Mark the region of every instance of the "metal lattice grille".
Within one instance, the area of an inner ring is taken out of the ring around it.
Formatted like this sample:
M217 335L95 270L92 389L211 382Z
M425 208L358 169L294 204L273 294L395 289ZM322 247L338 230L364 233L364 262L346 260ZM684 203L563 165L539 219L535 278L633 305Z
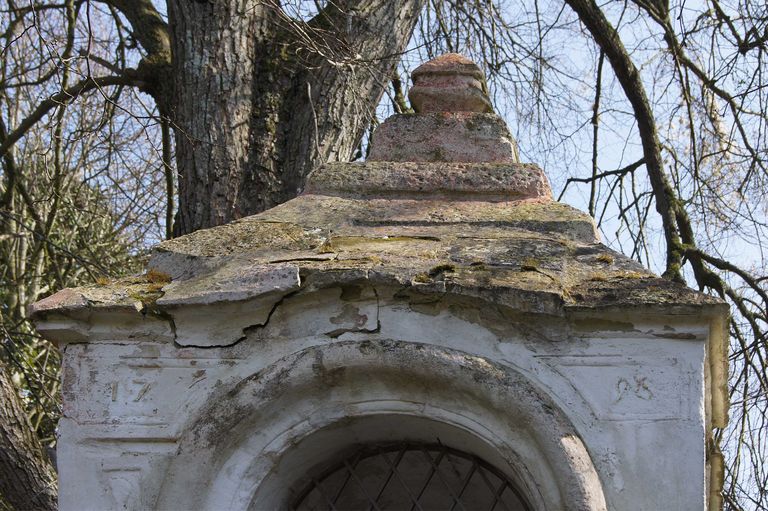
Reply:
M520 493L503 474L477 457L442 446L428 445L400 444L361 448L318 479L314 479L292 508L296 510L365 510L398 511L402 510L525 511L530 510Z

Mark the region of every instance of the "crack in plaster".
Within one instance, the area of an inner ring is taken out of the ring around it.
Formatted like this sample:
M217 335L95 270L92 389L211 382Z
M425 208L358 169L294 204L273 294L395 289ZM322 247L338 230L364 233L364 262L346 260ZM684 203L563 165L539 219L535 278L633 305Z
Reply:
M300 273L298 276L298 289L285 294L273 304L264 322L247 325L242 328L242 335L231 342L224 344L207 344L203 345L191 343L183 345L177 342L175 323L173 323L174 345L178 348L189 348L189 347L205 349L226 348L234 347L246 339L250 330L266 326L270 321L273 315L281 304L287 299L301 292L303 284ZM171 322L173 322L173 316L167 312Z
M174 340L174 345L179 348L198 348L205 349L226 348L230 348L235 346L247 339L249 331L267 326L273 315L281 304L287 299L303 291L303 289L298 289L284 295L273 304L264 322L247 325L242 328L242 336L228 343L218 344L199 344L189 343L181 344Z

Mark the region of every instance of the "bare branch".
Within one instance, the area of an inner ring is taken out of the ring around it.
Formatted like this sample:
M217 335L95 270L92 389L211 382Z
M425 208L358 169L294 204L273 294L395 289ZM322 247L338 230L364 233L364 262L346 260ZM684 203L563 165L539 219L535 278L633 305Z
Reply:
M82 94L94 89L114 85L132 85L140 88L146 86L146 82L138 78L133 78L127 74L122 76L107 76L91 78L86 78L74 85L56 94L41 102L13 131L9 132L0 146L0 156L3 157L18 140L50 111L66 102L73 100Z
M587 28L610 61L615 74L632 106L637 120L648 172L656 201L656 208L662 220L667 248L666 269L664 276L673 280L682 281L681 270L681 244L676 224L676 205L677 199L664 170L654 115L638 71L614 28L593 0L566 0L567 4L578 14L581 21Z
M155 8L150 0L97 0L112 6L121 12L131 25L133 34L136 39L147 52L147 60L151 61L156 64L170 64L170 40L167 25L160 14Z

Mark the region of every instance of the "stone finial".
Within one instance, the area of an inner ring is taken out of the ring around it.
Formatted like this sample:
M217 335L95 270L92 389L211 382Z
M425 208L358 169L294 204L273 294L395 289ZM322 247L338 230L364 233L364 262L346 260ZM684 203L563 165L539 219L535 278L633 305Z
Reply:
M440 56L421 65L412 73L413 85L409 92L409 99L416 113L441 112L473 112L492 113L493 109L488 94L483 72L473 61L462 55L454 53L449 53Z
M440 56L418 67L412 74L413 84L409 96L416 113L393 115L378 127L372 136L368 161L413 162L480 163L519 163L516 143L508 130L505 122L493 111L482 72L479 67L466 57L453 53Z

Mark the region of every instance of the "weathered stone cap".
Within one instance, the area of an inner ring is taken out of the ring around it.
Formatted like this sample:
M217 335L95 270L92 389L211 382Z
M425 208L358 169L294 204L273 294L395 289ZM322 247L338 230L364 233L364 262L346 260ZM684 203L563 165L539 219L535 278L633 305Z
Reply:
M547 200L535 199L504 201L383 198L356 197L308 193L261 214L164 242L153 248L147 274L110 283L64 290L31 306L30 315L34 320L48 322L43 331L54 340L82 340L96 331L90 325L82 338L73 337L72 327L58 329L55 317L90 322L101 316L118 313L139 323L151 317L168 326L164 333L180 342L194 342L196 332L215 330L222 345L236 341L248 325L259 323L285 295L333 286L354 285L393 288L401 295L462 297L524 313L564 317L580 311L623 310L638 314L641 310L667 314L700 314L707 309L723 314L721 301L658 277L635 262L597 242L590 217L566 205ZM216 314L206 312L215 304ZM254 311L242 317L240 310Z
M463 55L452 53L440 56L423 64L413 71L412 76L413 85L409 92L409 98L414 109L418 113L441 112L469 112L492 113L493 109L489 97L483 73L475 63Z

